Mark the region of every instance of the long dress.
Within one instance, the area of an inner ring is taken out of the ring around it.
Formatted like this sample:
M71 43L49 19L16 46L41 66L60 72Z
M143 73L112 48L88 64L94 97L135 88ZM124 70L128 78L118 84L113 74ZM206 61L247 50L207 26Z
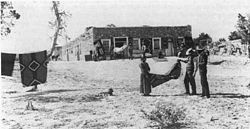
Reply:
M149 63L143 62L139 65L139 66L141 70L140 83L140 93L141 93L145 95L149 95L151 92L150 76L149 75L150 68L148 64Z

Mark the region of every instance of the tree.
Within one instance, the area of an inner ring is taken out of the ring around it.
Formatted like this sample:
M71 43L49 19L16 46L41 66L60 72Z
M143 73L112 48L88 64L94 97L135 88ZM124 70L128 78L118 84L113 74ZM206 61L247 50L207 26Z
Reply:
M109 25L105 25L110 28L114 28L117 27L113 24L107 24Z
M220 37L219 42L225 42L227 40L225 38L221 38Z
M1 37L4 36L6 36L10 34L11 32L11 28L15 25L15 21L20 18L21 15L15 10L12 4L12 2L6 1L1 1Z
M250 46L250 17L248 14L248 19L244 16L239 13L238 15L238 19L236 27L242 38L243 43L248 44ZM248 56L250 59L250 47L248 49Z
M65 37L67 37L66 32L66 26L67 28L66 20L69 15L70 17L70 14L65 12L66 11L62 11L59 9L60 3L59 1L52 1L52 8L51 8L55 16L55 20L51 21L49 21L49 24L52 29L55 29L55 32L52 38L53 38L53 42L51 50L48 56L48 58L52 55L56 45L57 45L57 41L59 36L63 36L63 32L65 35Z
M250 29L250 21L249 16L247 21L246 17L240 14L238 14L238 19L236 27L238 31L242 38L243 42L247 43L249 41Z
M201 47L206 47L204 46L210 45L208 44L212 42L212 39L209 34L205 33L202 33L198 35L200 36L196 38L194 38L194 42L196 46L197 46L197 45Z
M87 27L85 28L85 32L86 32L94 27L92 26Z
M239 32L235 31L231 32L230 31L230 35L228 37L229 40L233 40L242 39L242 38Z

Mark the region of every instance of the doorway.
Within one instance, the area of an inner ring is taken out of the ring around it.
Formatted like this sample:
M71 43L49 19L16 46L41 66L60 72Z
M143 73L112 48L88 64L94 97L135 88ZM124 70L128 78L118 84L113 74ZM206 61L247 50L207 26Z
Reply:
M174 48L173 39L172 38L168 38L167 40L167 44L168 46L166 50L166 56L173 56L174 54Z
M143 40L142 38L142 42L141 47L143 44L147 47L146 48L145 52L148 53L152 54L152 39L148 38L144 38Z

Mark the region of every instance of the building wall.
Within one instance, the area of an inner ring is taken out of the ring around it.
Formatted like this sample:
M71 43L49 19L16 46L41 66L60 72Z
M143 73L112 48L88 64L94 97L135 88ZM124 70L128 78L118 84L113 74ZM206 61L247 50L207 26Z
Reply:
M163 26L155 27L125 27L107 28L93 28L94 38L94 40L101 39L124 36L138 38L144 38L163 37L192 37L191 28L190 24L186 26L179 26L167 27Z
M90 51L94 49L93 42L93 35L92 30L89 30L89 31L79 36L79 37L63 46L62 49L62 60L66 61L70 61L85 60L85 55L88 55Z
M178 51L180 43L178 43L178 38L183 37L181 38L187 37L191 37L192 40L192 35L191 31L192 31L190 24L186 26L174 26L168 27L164 26L154 27L126 27L106 28L108 27L102 28L93 28L94 37L94 40L103 39L110 39L111 41L111 45L113 48L114 41L114 37L128 37L129 39L138 38L141 40L144 39L150 39L152 43L152 38L160 38L162 43L163 43L165 38L166 40L171 39L173 43L166 48L161 49L165 54L170 56L172 55L176 55ZM139 50L135 50L134 53L139 55L143 52ZM159 51L160 50L156 50L151 54L156 55ZM166 42L168 42L168 41L164 41ZM173 54L170 53L175 53ZM126 56L128 55L127 53Z
M169 52L170 51L174 52L176 55L177 51L177 45L179 36L180 37L192 37L191 28L190 24L186 26L180 26L166 27L162 26L158 27L126 27L104 28L97 28L95 27L88 30L88 31L81 35L79 37L63 46L62 51L62 59L66 61L70 61L85 60L85 55L89 55L90 54L90 50L94 50L94 42L98 40L105 39L110 39L112 47L114 44L114 37L128 37L128 42L130 42L135 38L139 38L140 40L145 39L149 39L156 38L160 38L162 43L164 42L168 42L168 39L171 39L173 43L172 45L168 46L168 48L164 48L164 53L171 55ZM140 55L142 52L142 50L136 50L135 49L134 54ZM157 50L152 54L157 55L157 54L159 50ZM127 51L126 52L125 56L128 56Z

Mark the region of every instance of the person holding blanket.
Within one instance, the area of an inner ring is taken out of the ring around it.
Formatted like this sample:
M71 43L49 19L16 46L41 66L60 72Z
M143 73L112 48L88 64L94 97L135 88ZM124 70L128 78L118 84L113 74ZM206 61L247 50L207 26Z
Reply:
M139 66L141 70L140 81L140 94L141 92L143 96L149 96L149 95L151 92L150 75L149 76L150 68L147 62L146 63L146 58L147 57L143 56L141 58L141 64L140 62Z
M195 95L197 94L196 91L196 85L194 75L195 75L194 70L194 61L195 53L192 48L190 48L186 51L186 55L188 56L186 60L183 60L179 59L177 60L183 62L187 64L186 67L186 71L184 81L186 92L185 94L190 95L189 84L190 82L192 91L191 95Z
M146 57L142 55L141 60L141 64L140 62L139 66L141 70L140 83L140 94L141 92L143 96L149 96L149 95L151 92L151 88L155 88L156 87L173 79L178 79L181 73L181 65L180 61L178 61L175 63L174 64L167 73L163 74L160 74L150 73L150 68L147 62L146 61Z

